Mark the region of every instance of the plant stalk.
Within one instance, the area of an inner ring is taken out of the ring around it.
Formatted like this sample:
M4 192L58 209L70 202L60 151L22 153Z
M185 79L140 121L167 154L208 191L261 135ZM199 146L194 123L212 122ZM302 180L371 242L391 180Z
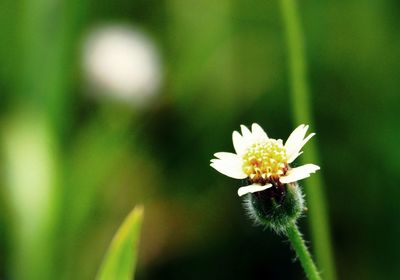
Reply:
M288 51L291 88L291 101L294 121L296 124L307 123L312 125L313 121L312 117L309 86L307 82L307 66L305 56L305 45L298 12L297 0L280 0L282 14L286 37ZM336 279L334 261L328 219L322 176L318 173L308 178L306 192L308 201L310 221L310 229L317 262L323 273L324 279L331 280ZM312 140L307 146L307 150L302 157L303 163L314 163L319 162L317 148Z
M306 275L309 280L321 280L321 278L316 267L306 246L301 234L298 229L297 225L293 222L287 229L286 233L292 245L295 250L298 257L304 270Z

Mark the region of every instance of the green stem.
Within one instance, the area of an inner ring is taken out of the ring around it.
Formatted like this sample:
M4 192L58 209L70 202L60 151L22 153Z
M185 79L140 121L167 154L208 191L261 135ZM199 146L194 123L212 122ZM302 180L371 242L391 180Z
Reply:
M289 60L291 87L291 101L294 120L295 124L305 123L312 124L313 122L310 105L310 92L307 80L307 66L305 58L305 46L298 13L297 0L280 0L283 20L285 29ZM310 211L310 228L313 242L315 249L316 260L324 274L324 279L331 280L336 279L335 269L329 227L322 176L318 173L308 178L307 183L306 193L308 200L308 204ZM303 163L314 163L319 162L317 148L312 140L307 144L306 151L302 157Z
M306 274L308 279L313 280L320 280L321 278L307 248L301 234L298 229L294 221L287 229L286 233L293 247L294 248L303 268Z

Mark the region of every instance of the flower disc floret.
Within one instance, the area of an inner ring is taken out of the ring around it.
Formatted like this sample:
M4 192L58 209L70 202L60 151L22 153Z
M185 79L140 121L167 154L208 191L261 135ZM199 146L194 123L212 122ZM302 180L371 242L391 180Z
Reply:
M253 183L257 183L264 184L271 181L276 181L281 176L285 174L288 169L286 149L283 145L282 140L266 139L267 140L260 141L253 144L248 148L246 150L243 156L243 170Z

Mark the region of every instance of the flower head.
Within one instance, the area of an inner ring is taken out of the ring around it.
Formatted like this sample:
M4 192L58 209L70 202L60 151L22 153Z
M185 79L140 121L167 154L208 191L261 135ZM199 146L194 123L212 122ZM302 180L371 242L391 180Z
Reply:
M307 164L291 169L290 164L302 153L301 149L315 133L311 133L306 138L306 133L309 127L308 125L300 125L292 132L285 143L280 139L269 138L265 132L257 123L252 124L251 131L245 126L241 124L241 134L235 130L232 135L233 145L236 153L220 152L213 154L216 158L211 160L211 166L221 173L227 176L238 179L248 179L250 185L239 188L238 195L242 196L248 193L253 193L262 191L274 186L281 186L285 184L292 183L308 177L313 173L320 169L319 166L312 164Z

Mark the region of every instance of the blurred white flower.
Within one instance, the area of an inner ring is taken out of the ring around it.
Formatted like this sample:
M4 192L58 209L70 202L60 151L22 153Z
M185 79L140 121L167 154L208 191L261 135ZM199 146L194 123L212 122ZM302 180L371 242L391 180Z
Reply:
M308 129L308 125L300 125L293 131L285 143L280 139L276 140L268 137L264 130L258 124L254 123L251 130L242 125L241 130L242 134L236 131L232 134L233 143L236 153L219 152L213 155L217 158L211 160L211 166L224 175L237 179L243 179L247 178L251 184L238 189L238 195L241 196L250 193L259 192L267 189L273 186L279 186L297 181L308 177L313 173L320 169L319 166L312 164L306 164L292 169L289 165L302 153L301 149L315 133L312 133L305 137L306 133Z
M110 26L99 27L91 32L85 40L83 50L83 67L89 83L93 86L96 93L100 93L125 102L141 105L147 102L158 93L161 82L161 66L159 54L154 44L144 33L125 25L108 25Z

